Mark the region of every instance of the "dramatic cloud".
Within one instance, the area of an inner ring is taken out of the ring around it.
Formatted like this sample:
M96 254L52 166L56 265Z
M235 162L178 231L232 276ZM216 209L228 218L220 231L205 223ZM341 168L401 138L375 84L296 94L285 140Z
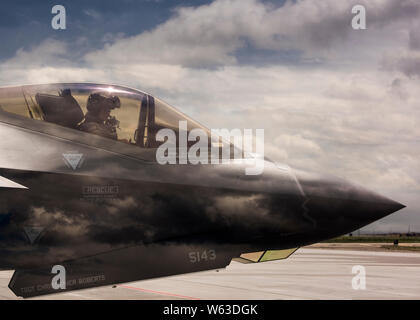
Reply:
M119 39L108 45L102 50L87 54L86 59L91 64L118 64L149 63L172 64L190 67L210 67L237 63L235 52L249 45L256 49L280 51L296 50L303 53L308 60L316 60L340 52L344 53L353 46L358 46L363 52L369 41L374 40L374 44L390 48L394 40L390 35L385 39L376 36L378 31L391 30L393 35L401 31L401 26L416 20L420 11L420 4L410 0L400 1L362 1L366 6L368 14L368 33L373 36L367 38L351 29L351 8L361 1L337 1L333 0L315 1L288 1L282 6L278 8L271 4L264 4L256 0L219 0L207 5L188 8L179 8L171 19L151 30L135 36Z

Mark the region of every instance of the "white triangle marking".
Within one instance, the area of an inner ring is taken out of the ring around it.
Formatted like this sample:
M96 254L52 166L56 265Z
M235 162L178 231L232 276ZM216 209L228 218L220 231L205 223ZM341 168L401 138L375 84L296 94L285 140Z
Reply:
M1 176L0 177L0 188L15 188L24 189L28 189L28 188L15 182L5 178Z
M74 170L76 170L80 163L83 157L83 154L69 153L65 154L63 154L63 156L66 161L71 167Z

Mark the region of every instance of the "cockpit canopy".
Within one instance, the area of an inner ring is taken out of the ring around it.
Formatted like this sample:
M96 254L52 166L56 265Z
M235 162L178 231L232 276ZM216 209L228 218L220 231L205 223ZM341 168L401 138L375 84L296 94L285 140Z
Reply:
M0 111L11 113L34 120L48 122L56 125L90 133L142 148L156 148L164 142L156 140L156 134L160 129L169 128L179 134L179 121L187 121L187 131L197 128L204 130L211 137L209 130L161 100L140 91L119 86L98 84L64 83L62 84L32 85L18 87L0 88Z

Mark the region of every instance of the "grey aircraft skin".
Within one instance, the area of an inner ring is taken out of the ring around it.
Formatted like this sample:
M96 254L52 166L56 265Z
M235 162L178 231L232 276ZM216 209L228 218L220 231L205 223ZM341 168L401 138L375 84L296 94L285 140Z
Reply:
M84 83L64 83L0 88L0 269L16 270L8 286L16 295L26 297L199 271L222 268L245 253L296 248L351 232L403 208L402 204L338 178L318 175L264 159L264 172L260 175L245 175L245 169L250 165L243 159L231 159L225 164L159 164L156 160L157 141L156 134L162 127L176 130L179 120L187 121L189 130L204 127L158 99L140 91L120 86ZM85 117L88 96L97 92L111 93L121 99L121 107L115 111L120 124L113 127L119 135L117 140L77 129ZM55 274L51 272L54 265L63 265L66 271L66 289L53 289L52 280Z

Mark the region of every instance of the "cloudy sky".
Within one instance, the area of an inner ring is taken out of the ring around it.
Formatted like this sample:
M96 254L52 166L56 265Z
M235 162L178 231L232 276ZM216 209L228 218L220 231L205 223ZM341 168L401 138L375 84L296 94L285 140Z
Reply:
M67 10L67 30L53 30L51 26L51 9L58 1L5 0L0 11L0 85L5 85L67 81L107 82L135 87L156 95L211 128L265 128L265 152L268 157L295 167L331 173L367 187L407 205L403 210L363 229L372 232L406 232L409 226L412 231L420 232L420 89L420 2L416 0L311 0L289 1L237 0L134 1L76 0L59 1ZM352 6L362 3L366 8L367 30L355 30L351 28Z

